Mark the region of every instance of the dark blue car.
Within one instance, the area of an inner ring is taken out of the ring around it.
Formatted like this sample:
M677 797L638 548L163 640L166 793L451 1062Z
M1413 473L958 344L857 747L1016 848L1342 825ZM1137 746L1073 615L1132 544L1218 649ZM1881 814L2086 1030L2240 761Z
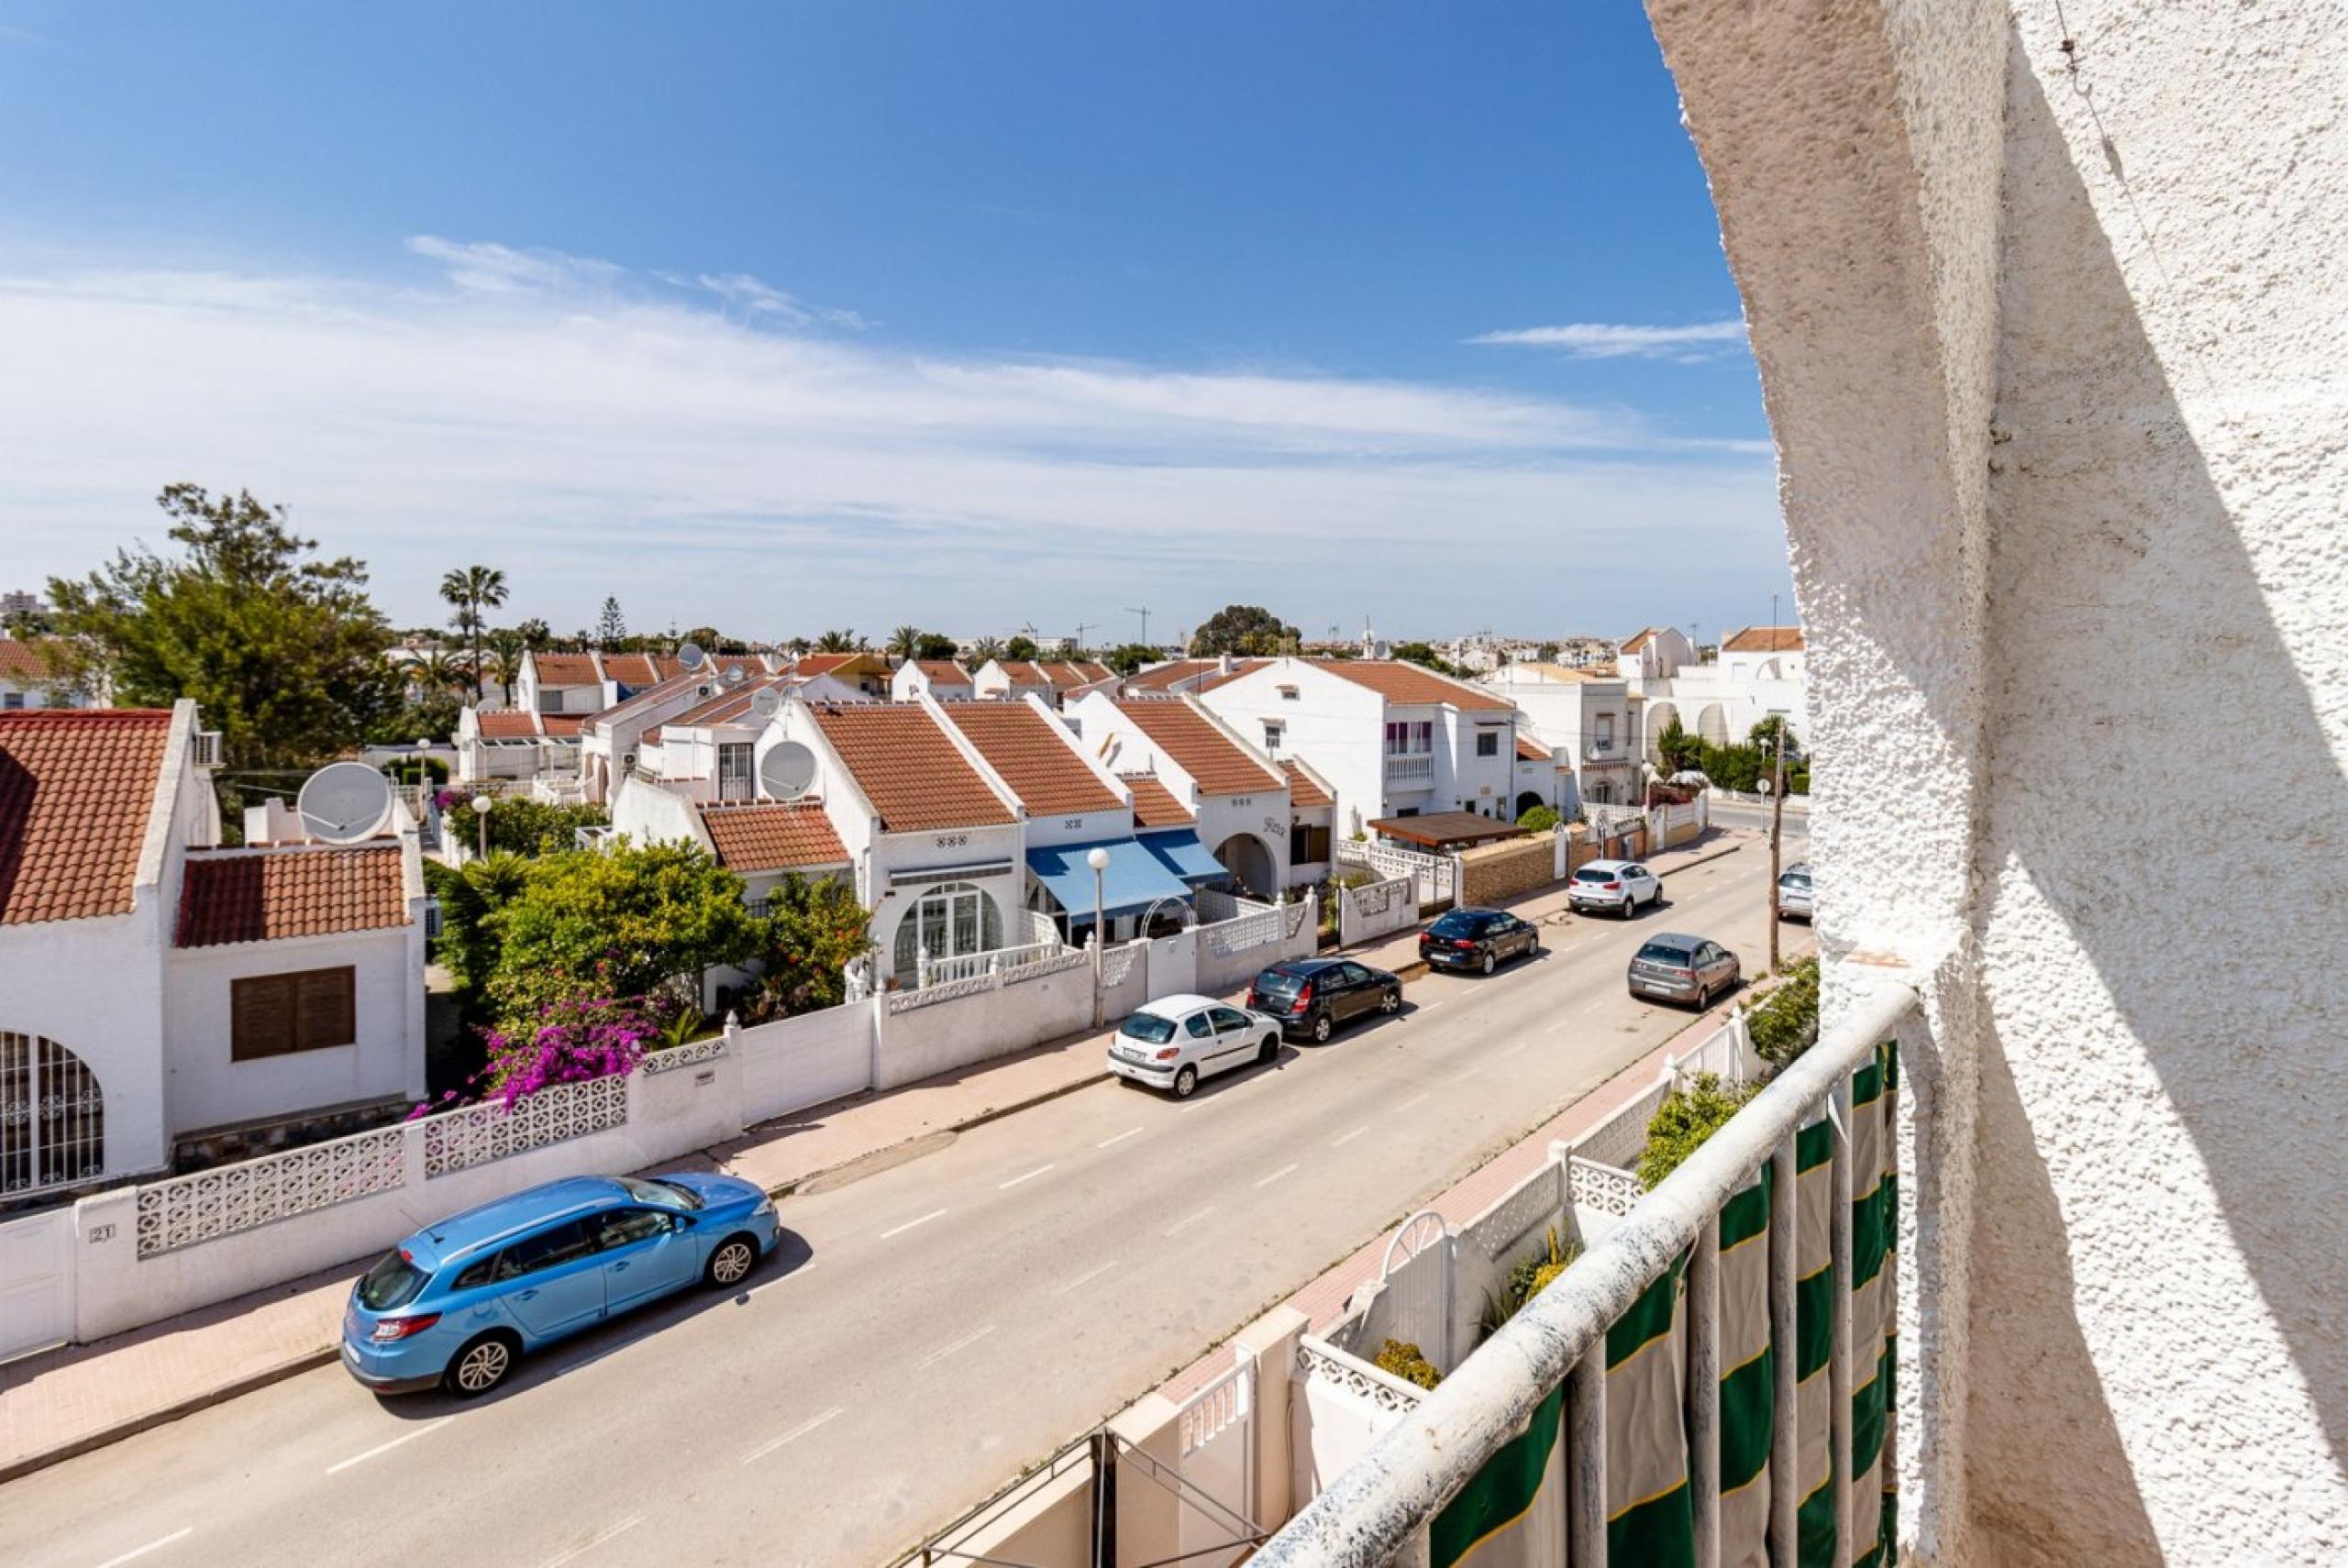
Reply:
M726 1176L680 1173L654 1177L578 1177L539 1186L459 1214L408 1237L357 1282L343 1322L342 1361L355 1379L380 1393L404 1392L439 1385L460 1397L480 1397L503 1382L520 1355L622 1312L702 1283L719 1289L737 1286L779 1242L779 1223L771 1198L751 1183Z

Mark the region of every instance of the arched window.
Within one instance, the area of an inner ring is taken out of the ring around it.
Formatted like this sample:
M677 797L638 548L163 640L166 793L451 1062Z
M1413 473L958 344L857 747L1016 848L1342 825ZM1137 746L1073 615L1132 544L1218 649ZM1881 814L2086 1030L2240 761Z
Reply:
M72 1052L43 1037L0 1031L0 1193L17 1194L98 1178L105 1171L103 1096L95 1075Z
M1003 945L1002 918L994 900L973 884L950 882L928 890L908 910L897 931L894 945L894 969L899 976L910 977L915 974L920 949L925 947L931 960L993 950Z

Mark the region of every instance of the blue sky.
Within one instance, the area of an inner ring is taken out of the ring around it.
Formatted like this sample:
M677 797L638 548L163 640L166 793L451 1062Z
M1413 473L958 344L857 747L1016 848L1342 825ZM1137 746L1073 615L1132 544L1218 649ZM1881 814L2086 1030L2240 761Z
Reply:
M1142 602L1163 635L1232 600L1263 602L1307 627L1625 633L1651 620L1718 626L1763 619L1787 581L1765 421L1703 183L1645 22L1635 6L1158 6L145 7L60 3L0 6L0 337L19 346L0 408L32 458L0 470L0 522L16 577L72 570L152 525L149 496L176 478L282 500L330 547L364 556L395 619L425 619L438 571L475 558L507 569L515 613L575 628L612 591L639 629L711 621L752 636L912 621L955 630L1131 628Z

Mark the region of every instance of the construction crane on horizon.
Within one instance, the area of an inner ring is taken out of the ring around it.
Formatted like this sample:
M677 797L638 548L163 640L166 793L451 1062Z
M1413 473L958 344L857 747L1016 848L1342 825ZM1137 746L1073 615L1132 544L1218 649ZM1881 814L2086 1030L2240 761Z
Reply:
M1141 627L1140 641L1146 647L1148 644L1147 624L1150 610L1146 607L1124 607L1127 613L1135 613L1140 618Z

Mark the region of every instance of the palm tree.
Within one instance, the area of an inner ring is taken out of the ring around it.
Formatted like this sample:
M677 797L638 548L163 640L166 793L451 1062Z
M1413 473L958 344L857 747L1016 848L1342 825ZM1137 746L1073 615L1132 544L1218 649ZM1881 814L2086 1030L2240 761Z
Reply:
M784 646L794 655L803 655L811 651L813 646L805 635L793 635Z
M468 679L469 672L464 660L436 649L411 657L403 662L402 668L410 678L411 683L423 694L431 695L460 689Z
M439 594L457 610L451 623L461 635L469 635L472 651L471 678L476 704L482 697L482 642L485 609L503 605L508 597L504 571L478 565L449 571L439 584Z
M1001 640L992 636L985 636L974 643L969 651L969 661L973 668L1003 657L1004 646Z
M491 633L487 638L489 660L486 673L500 683L506 705L510 708L513 702L513 685L520 674L524 658L529 648L524 633L517 629L502 629Z
M817 651L825 653L843 653L855 651L858 645L856 634L852 630L827 630L821 635L815 645Z
M903 662L910 662L915 657L922 643L923 634L918 627L907 624L895 628L887 646L887 651Z

